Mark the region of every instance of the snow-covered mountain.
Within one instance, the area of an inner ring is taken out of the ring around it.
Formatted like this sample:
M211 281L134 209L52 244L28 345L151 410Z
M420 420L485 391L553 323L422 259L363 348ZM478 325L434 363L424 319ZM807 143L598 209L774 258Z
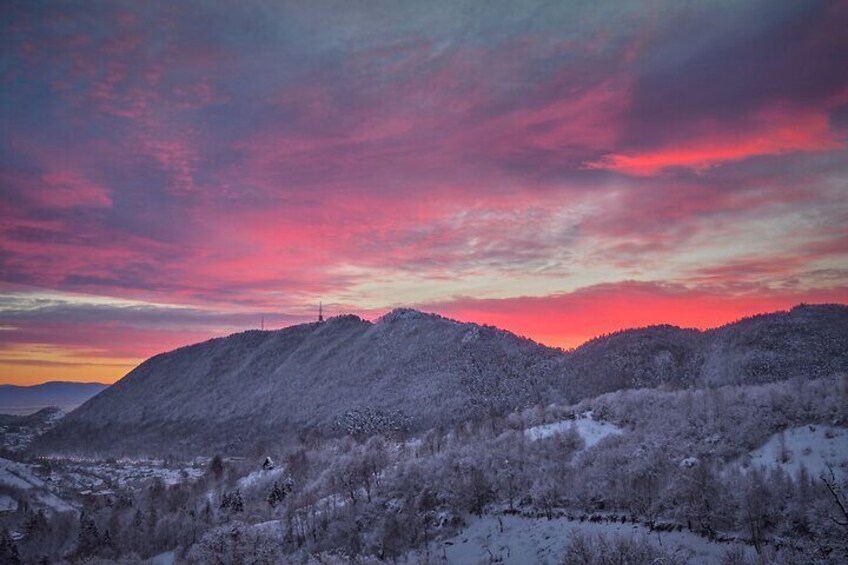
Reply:
M563 353L496 329L466 324L411 310L394 310L375 324L350 315L273 331L249 331L183 348L150 358L121 380L71 414L48 442L56 449L113 450L136 451L174 449L242 451L264 441L276 441L309 428L324 433L372 431L382 428L420 427L461 421L494 410L505 411L558 397Z
M759 316L705 332L662 326L627 331L599 338L569 353L549 348L500 330L405 309L395 310L374 324L351 315L274 331L249 331L186 347L151 358L70 415L35 444L41 449L96 452L245 452L257 446L305 434L369 433L394 429L419 429L458 423L485 414L506 412L531 405L573 401L624 388L666 386L671 388L734 383L746 384L848 372L848 306L800 306L791 311Z
M572 400L591 397L623 388L709 386L733 384L759 384L785 380L795 377L812 378L848 372L848 305L800 305L789 311L759 315L703 332L664 325L624 331L592 340L574 351L567 364L567 386Z

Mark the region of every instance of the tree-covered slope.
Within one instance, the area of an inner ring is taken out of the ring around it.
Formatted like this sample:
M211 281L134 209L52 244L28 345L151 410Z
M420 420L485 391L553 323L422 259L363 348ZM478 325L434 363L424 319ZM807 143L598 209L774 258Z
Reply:
M734 384L747 384L848 373L848 306L800 306L790 311L759 316L705 332L666 326L629 330L598 338L571 352L552 349L495 328L456 321L411 310L396 310L374 324L351 315L274 331L249 331L186 347L150 358L114 385L80 407L36 444L37 449L110 453L246 451L266 442L276 442L307 433L364 435L389 430L417 430L439 425L448 426L484 415L550 402L572 402L620 389L664 387L669 389Z
M53 449L113 452L222 449L238 452L263 441L274 441L307 429L327 434L383 428L415 428L459 421L494 410L503 411L556 398L562 353L496 329L467 324L409 310L397 310L374 324L354 316L343 316L320 323L305 324L276 331L250 331L186 347L151 358L108 389L73 412L42 444Z

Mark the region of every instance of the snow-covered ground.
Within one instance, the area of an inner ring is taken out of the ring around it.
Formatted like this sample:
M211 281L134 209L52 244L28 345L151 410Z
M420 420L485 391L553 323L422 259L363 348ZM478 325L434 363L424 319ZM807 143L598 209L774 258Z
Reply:
M74 511L73 507L53 492L47 483L36 475L31 465L16 462L6 459L0 458L0 485L6 486L26 491L33 491L34 500L51 510L58 512L65 512Z
M579 532L589 535L623 536L634 539L645 538L666 550L674 552L684 561L695 565L718 563L725 552L732 545L712 542L689 532L650 532L645 526L630 524L570 521L565 518L550 519L515 516L493 516L489 515L475 521L452 538L432 543L429 549L429 560L439 562L442 558L448 563L460 565L493 562L518 565L531 563L540 564L551 564L558 563L565 547L573 536ZM411 562L422 561L423 552L412 552ZM752 555L754 550L746 548Z
M245 493L262 489L269 490L271 486L274 482L279 482L283 485L287 476L286 470L281 467L266 470L262 469L254 471L238 480L237 485L239 489Z
M18 502L10 496L6 495L0 495L0 513L9 512L14 512L18 507Z
M750 466L757 467L764 466L768 467L781 466L788 473L795 476L803 464L812 477L818 477L830 464L835 469L843 468L848 472L848 428L820 425L806 425L788 429L783 432L772 435L764 445L752 451L743 462L743 469L746 463L750 462Z
M176 560L177 558L176 553L173 549L172 551L164 552L153 557L147 560L146 563L148 565L173 565L177 562Z
M33 488L45 487L44 481L35 475L32 471L31 466L6 459L0 458L0 484L26 490Z
M584 441L587 448L595 445L602 439L612 434L618 434L622 432L621 428L610 423L595 420L591 412L587 412L577 416L574 420L568 420L531 427L525 430L525 435L532 441L547 438L557 434L565 432L573 427Z

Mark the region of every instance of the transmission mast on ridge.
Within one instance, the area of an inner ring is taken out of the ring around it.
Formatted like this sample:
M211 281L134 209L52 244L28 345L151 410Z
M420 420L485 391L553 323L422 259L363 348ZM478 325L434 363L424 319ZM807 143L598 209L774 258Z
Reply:
M322 302L319 302L318 322L320 323L324 321L322 306Z

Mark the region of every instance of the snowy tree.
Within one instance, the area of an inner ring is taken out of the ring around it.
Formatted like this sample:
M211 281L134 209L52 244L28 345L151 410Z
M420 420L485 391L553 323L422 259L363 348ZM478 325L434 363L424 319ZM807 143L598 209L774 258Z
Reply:
M81 556L88 556L94 554L100 546L101 542L100 533L95 520L84 512L80 514L79 526L79 530L77 548L77 553Z
M762 553L767 537L768 529L771 524L772 515L771 510L771 493L761 471L753 468L748 475L742 494L740 508L742 520L750 536L751 541L758 553Z
M848 536L848 478L841 481L837 479L832 466L828 466L827 471L823 472L820 478L830 495L833 503L833 510L829 513L829 517L834 523L843 528Z
M285 499L287 492L280 486L279 482L275 481L271 490L268 494L267 499L268 503L272 508L274 507Z
M8 531L4 527L0 531L0 563L12 565L21 565L22 562L17 544L13 540Z

